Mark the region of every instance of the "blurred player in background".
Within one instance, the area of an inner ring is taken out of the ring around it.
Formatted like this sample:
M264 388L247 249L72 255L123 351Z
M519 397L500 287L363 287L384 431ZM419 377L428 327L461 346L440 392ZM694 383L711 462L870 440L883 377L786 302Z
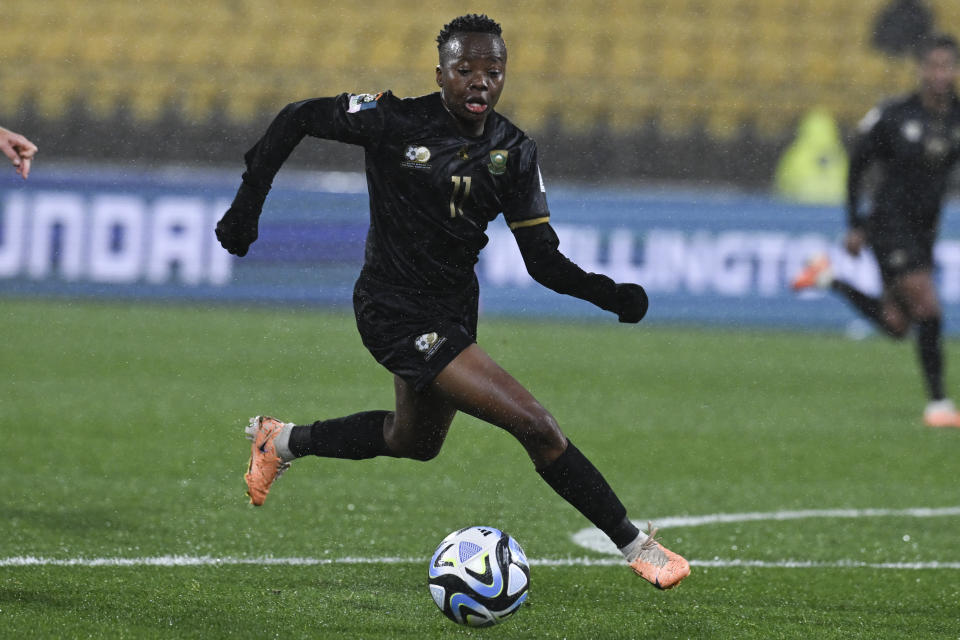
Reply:
M0 127L0 149L11 161L15 168L18 175L25 179L28 177L33 159L38 150L37 146L22 135Z
M438 455L457 410L505 429L523 445L541 477L559 494L612 539L636 573L660 588L671 588L690 573L687 561L656 543L654 529L644 535L627 517L625 508L601 474L565 436L554 419L523 386L499 366L476 343L478 287L474 266L487 240L485 229L501 212L513 232L531 277L553 290L579 297L616 314L621 322L637 323L646 312L648 298L639 284L617 284L605 276L585 272L559 253L557 236L552 229L534 141L494 110L504 84L508 56L499 25L485 16L467 14L446 25L438 37L437 94L399 100L389 92L311 99L286 106L246 157L246 170L235 200L215 229L224 248L242 257L258 235L258 219L275 174L305 134L364 146L371 213L364 265L354 291L354 310L362 340L376 360L393 373L396 402L394 411L368 411L298 427L269 417L254 417L246 433L253 442L246 481L252 504L261 506L275 478L294 459L308 455L353 459L383 456L428 460Z
M830 288L846 298L857 310L892 337L903 338L912 326L915 330L919 356L929 398L923 415L925 423L932 427L960 427L960 416L953 402L944 394L941 334L942 314L933 279L933 250L949 174L960 155L960 103L955 91L958 55L958 44L952 36L935 35L924 41L918 50L919 91L873 108L859 125L859 135L851 154L847 206L849 228L844 241L846 251L855 257L868 245L876 257L884 284L881 298L870 297L842 280L834 279L828 257L818 255L792 282L795 290L816 286ZM874 192L869 215L861 214L861 186L868 167L876 164L882 165L882 176Z

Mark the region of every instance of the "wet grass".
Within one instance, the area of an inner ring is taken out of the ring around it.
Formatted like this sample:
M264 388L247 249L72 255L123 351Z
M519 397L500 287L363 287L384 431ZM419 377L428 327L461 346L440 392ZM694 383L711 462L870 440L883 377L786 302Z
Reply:
M471 524L494 524L512 533L532 558L607 557L577 546L569 536L588 524L541 483L520 448L504 432L458 416L441 456L428 464L388 459L357 462L310 459L297 462L260 510L246 505L241 476L248 455L239 431L250 414L271 413L296 423L392 405L390 378L362 348L349 316L311 311L18 301L5 300L0 312L0 392L9 454L0 470L0 558L139 558L172 555L221 557L426 558L447 531ZM481 322L481 344L549 408L573 441L597 464L637 520L725 512L958 506L955 476L960 430L927 430L918 421L924 400L912 345L811 335L508 321L489 317ZM657 592L620 567L533 567L530 604L499 628L478 632L456 628L436 611L425 586L425 562L361 565L148 567L0 566L0 629L11 637L228 637L416 638L458 636L568 638L703 637L959 637L960 571L953 569L694 567L693 575L674 592ZM958 517L898 517L747 522L666 529L662 541L693 560L956 563ZM960 344L948 341L948 363L960 362Z

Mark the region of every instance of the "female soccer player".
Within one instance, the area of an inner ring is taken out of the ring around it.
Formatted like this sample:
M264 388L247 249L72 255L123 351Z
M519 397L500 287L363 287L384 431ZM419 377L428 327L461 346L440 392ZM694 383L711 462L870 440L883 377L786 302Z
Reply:
M647 310L647 296L638 284L616 284L606 276L584 272L558 252L558 238L552 230L534 142L494 109L504 86L508 54L498 24L485 16L472 14L453 19L438 36L437 94L402 100L389 93L348 94L293 103L282 110L246 157L246 171L234 202L217 225L216 234L226 250L243 257L257 236L258 218L275 174L305 134L364 146L371 214L363 268L354 290L354 310L362 341L377 361L393 373L396 401L394 411L368 411L298 427L269 417L254 417L246 432L253 442L246 482L252 504L262 505L274 480L292 460L308 455L354 459L389 456L428 461L438 454L457 410L505 429L523 445L540 475L552 488L612 539L635 572L661 589L671 588L690 573L687 561L655 542L655 529L644 535L628 520L625 509L601 474L565 436L550 413L477 345L478 287L474 266L487 240L486 225L502 212L517 241L529 273L543 286L587 300L618 315L620 322L638 323Z
M960 427L960 416L953 402L945 397L942 380L941 311L933 280L933 248L949 174L960 156L960 102L955 92L958 52L957 42L948 35L931 36L918 50L919 91L873 108L859 125L859 136L851 155L848 183L848 230L844 242L847 252L856 257L865 245L870 245L879 265L883 283L882 297L874 298L833 277L829 261L824 255L814 259L793 281L794 290L815 286L830 288L845 297L861 313L893 338L904 338L912 325L915 329L918 351L929 398L922 417L930 427ZM883 175L874 192L871 212L865 217L860 210L860 190L867 169L875 163L883 166Z

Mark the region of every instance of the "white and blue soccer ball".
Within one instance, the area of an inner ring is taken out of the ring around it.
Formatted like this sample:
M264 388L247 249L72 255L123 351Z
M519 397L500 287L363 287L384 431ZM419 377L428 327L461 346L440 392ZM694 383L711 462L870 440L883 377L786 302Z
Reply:
M516 612L527 598L530 581L529 563L521 546L509 535L493 527L475 526L458 530L446 536L436 549L430 561L428 583L433 600L445 615L456 623L473 627L484 627L496 624Z

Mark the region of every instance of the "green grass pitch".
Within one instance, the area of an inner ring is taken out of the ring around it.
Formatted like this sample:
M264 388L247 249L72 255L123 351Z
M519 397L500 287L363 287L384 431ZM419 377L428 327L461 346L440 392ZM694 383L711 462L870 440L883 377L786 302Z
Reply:
M577 546L571 536L589 524L542 483L517 443L495 428L459 415L440 456L430 463L385 459L357 462L307 459L296 462L259 510L247 505L242 478L248 452L241 430L249 416L264 412L297 423L392 405L391 377L366 354L348 314L240 308L4 300L0 309L0 400L4 453L0 477L0 636L15 638L726 638L960 638L960 514L916 518L902 509L960 507L957 476L960 429L926 430L919 421L924 399L912 344L873 339L857 343L835 336L483 319L480 344L534 393L614 486L635 520L808 509L891 509L893 514L744 521L664 528L661 541L693 561L693 574L674 591L660 593L600 553ZM473 524L495 525L515 535L532 559L555 561L533 566L529 604L501 626L484 630L459 629L437 611L426 587L426 559L447 531ZM143 566L143 558L208 559L202 566ZM314 565L264 564L263 558L310 558ZM947 341L947 365L960 366L960 343ZM89 566L90 559L131 560L132 566ZM960 376L947 372L951 390L959 388Z

